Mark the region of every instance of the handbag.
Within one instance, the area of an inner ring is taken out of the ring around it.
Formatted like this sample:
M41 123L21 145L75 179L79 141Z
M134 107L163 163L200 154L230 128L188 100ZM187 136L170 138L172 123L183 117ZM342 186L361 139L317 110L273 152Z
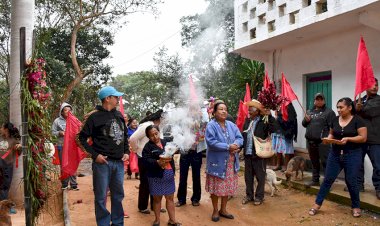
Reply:
M260 141L262 140L258 138L254 136L253 135L255 149L256 151L256 155L261 158L270 158L275 154L273 150L272 149L272 141L271 139L267 140Z

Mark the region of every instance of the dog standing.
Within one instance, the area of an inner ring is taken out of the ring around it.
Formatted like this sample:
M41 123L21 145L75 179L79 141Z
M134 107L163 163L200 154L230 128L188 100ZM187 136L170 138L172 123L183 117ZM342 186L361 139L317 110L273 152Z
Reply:
M287 168L285 172L286 180L287 181L289 182L294 171L295 173L296 171L295 180L297 180L299 171L301 171L301 180L303 180L303 174L305 167L306 163L304 158L300 156L295 156L297 157L293 157L288 163Z
M11 218L9 214L10 210L10 209L15 207L15 203L13 201L7 200L4 200L0 201L0 226L12 226Z
M266 169L266 182L269 186L271 189L271 197L275 196L274 195L275 190L279 191L278 190L278 187L277 189L276 185L280 185L282 181L280 179L278 182L276 174L272 169Z

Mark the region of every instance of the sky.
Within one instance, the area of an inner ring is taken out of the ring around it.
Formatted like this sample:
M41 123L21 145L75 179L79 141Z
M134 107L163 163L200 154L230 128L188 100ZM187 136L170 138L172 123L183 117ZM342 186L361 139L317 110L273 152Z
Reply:
M111 58L105 61L112 66L113 76L144 70L150 70L154 67L153 54L158 51L160 47L165 46L168 48L169 54L179 53L181 58L187 58L186 52L181 46L181 39L180 34L181 26L179 20L183 16L193 15L197 13L203 13L207 7L207 3L203 0L165 0L165 2L159 6L160 15L156 18L151 14L147 13L143 14L139 13L128 16L128 23L115 33L115 42L113 46L109 47L111 54Z

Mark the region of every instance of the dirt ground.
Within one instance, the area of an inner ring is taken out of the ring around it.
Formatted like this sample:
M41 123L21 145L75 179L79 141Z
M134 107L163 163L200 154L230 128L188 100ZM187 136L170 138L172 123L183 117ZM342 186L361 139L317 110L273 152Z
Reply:
M193 207L189 199L187 205L176 208L176 219L184 225L202 225L200 226L216 225L280 225L380 225L379 217L371 213L364 212L361 218L356 219L351 216L349 207L340 205L329 201L325 201L321 211L316 216L312 217L308 216L308 211L316 197L308 195L296 190L281 187L274 197L270 197L269 189L266 185L266 195L264 203L260 206L255 206L251 203L242 206L241 201L245 193L244 176L240 174L238 193L228 203L228 210L235 216L235 220L223 219L216 223L211 221L212 206L209 194L205 192L204 187L205 176L203 163L202 182L202 198L200 207ZM70 191L69 196L70 214L72 225L79 226L84 225L89 226L96 225L95 221L93 200L91 166L90 161L84 160L81 165L79 171L87 175L84 177L79 177L78 180L80 191ZM124 187L125 191L124 208L131 217L125 220L125 225L151 225L154 219L154 214L145 215L138 212L137 201L139 180L134 179L125 181ZM161 215L161 224L166 225L168 218L167 213ZM188 190L188 197L190 197L192 192L191 185L191 177L189 177ZM178 179L179 175L177 171L176 178L176 184L178 187Z

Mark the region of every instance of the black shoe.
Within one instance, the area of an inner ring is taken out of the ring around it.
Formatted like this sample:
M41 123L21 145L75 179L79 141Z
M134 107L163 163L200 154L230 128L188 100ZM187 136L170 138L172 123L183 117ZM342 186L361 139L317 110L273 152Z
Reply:
M195 206L199 206L200 205L199 201L192 201L192 205Z
M139 210L140 213L146 214L150 214L150 210L148 209L144 209L146 210Z
M220 219L220 217L219 216L215 216L214 218L213 216L211 220L214 222L218 222Z
M219 215L222 217L229 219L234 219L234 216L231 214L225 214L220 211L219 210Z
M380 201L380 190L377 190L376 193L377 200L378 198Z
M254 199L254 205L257 206L262 204L263 202L263 200L258 199Z
M177 202L175 206L178 207L180 207L186 204L187 203L181 202Z
M312 186L320 186L320 182L318 181L319 182L315 181L310 181L303 184L308 188L310 188Z

